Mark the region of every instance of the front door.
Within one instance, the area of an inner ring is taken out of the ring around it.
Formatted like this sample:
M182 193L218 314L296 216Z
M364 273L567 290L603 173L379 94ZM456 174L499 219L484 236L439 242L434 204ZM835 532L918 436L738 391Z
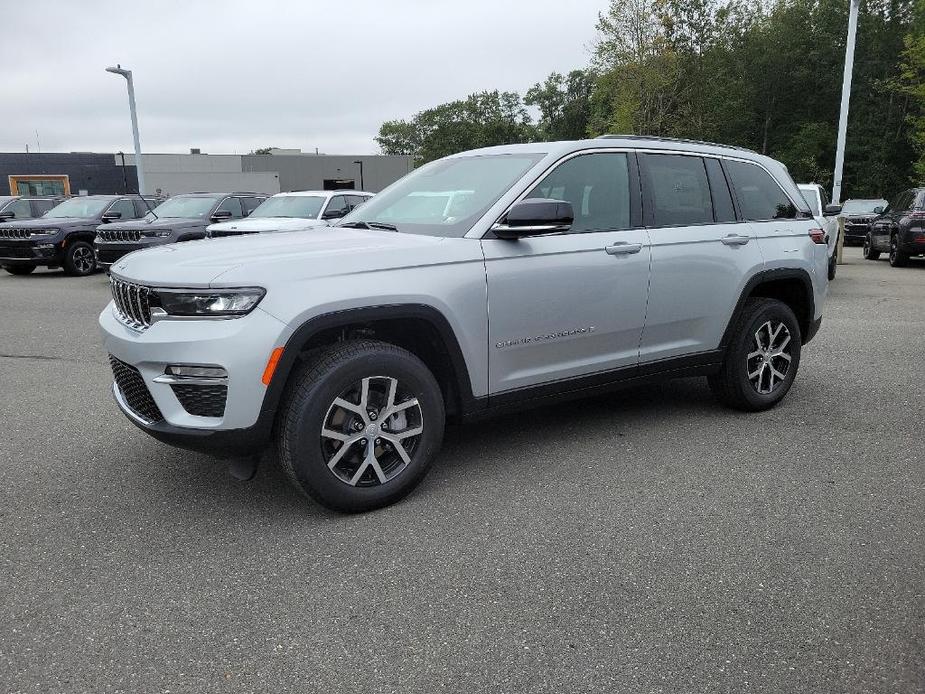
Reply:
M645 320L650 260L648 234L640 225L638 183L634 154L624 152L606 151L575 155L558 164L525 197L565 199L573 205L575 219L569 233L520 239L515 241L487 238L482 241L487 273L489 320L489 388L493 394L637 365L639 342Z

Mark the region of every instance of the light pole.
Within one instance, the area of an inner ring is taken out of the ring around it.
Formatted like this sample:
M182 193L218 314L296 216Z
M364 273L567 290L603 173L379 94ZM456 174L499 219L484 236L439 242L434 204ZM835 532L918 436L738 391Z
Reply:
M365 190L364 180L363 167L363 160L356 160L352 163L358 164L360 173L360 190Z
M138 186L138 193L142 195L145 191L145 187L137 117L133 81L131 70L122 69L118 63L116 67L107 67L106 71L111 73L120 75L126 79L128 94L134 142L136 171Z
M859 0L850 0L849 20L846 47L840 112L837 141L835 166L832 197L832 204L839 204L841 199L842 178L844 161L844 155L852 78L858 13L859 9Z

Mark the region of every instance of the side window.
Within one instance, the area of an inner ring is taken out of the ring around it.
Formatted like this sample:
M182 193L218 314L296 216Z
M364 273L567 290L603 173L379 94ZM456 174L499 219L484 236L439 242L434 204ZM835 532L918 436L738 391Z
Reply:
M145 199L137 198L134 200L137 216L140 218L146 215L158 205L157 201L150 199Z
M13 212L15 216L13 219L27 219L33 216L31 206L29 200L19 199L14 202L10 205L6 207L4 211L9 212Z
M43 215L57 205L59 201L55 199L41 199L32 201L33 208L36 218Z
M573 205L574 218L571 233L626 229L631 227L628 156L624 153L596 153L574 157L559 165L528 194L527 198L552 198L568 201Z
M249 216L251 212L263 202L265 198L252 197L240 198L243 208L244 216Z
M364 196L347 195L346 198L348 207L351 212L355 208L360 205L368 199Z
M704 162L707 170L713 205L715 221L719 223L736 221L735 213L731 193L719 160L705 157Z
M911 209L914 198L914 191L906 191L903 195L901 200L901 204L897 211L905 212Z
M646 187L648 191L648 201L651 206L651 223L655 226L680 226L714 222L711 196L705 167L702 158L693 156L655 154L657 155L642 155L643 169L646 173Z
M124 220L136 218L135 208L131 199L119 199L108 208L107 212L117 212L121 214L120 219Z
M726 166L743 215L749 221L765 221L777 219L792 219L798 216L797 209L772 177L763 169L756 165L727 159Z
M324 218L334 218L346 215L348 211L346 197L342 195L338 195L331 198L324 213Z
M240 201L238 198L230 197L224 200L215 211L227 211L231 213L231 218L241 218L243 214Z

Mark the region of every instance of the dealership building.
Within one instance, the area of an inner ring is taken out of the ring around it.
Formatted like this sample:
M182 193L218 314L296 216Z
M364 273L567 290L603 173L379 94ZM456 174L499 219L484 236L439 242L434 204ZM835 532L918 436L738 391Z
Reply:
M359 189L378 192L413 169L411 156L371 155L334 155L275 149L268 154L228 155L204 154L194 149L188 154L142 154L146 189L143 193L169 195L198 191L251 191L271 194L284 191L303 190ZM137 191L137 178L134 154L74 153L0 153L0 194L21 195L55 195L107 194Z

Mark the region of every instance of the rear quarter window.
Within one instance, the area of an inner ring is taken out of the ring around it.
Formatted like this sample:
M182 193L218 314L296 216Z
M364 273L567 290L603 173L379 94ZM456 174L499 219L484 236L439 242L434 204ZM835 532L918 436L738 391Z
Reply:
M726 159L725 165L744 218L750 221L766 221L780 219L793 219L798 217L798 210L779 185L766 170L755 164Z

